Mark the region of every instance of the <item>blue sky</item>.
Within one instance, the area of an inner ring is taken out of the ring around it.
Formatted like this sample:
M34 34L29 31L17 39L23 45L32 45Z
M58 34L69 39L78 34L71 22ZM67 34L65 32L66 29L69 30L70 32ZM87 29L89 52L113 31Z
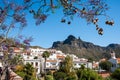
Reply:
M110 17L114 19L115 23L114 26L109 26L104 24L105 19L102 19L103 17L102 18L101 16L101 20L99 24L104 30L104 35L101 36L97 34L97 32L95 26L91 24L88 25L85 20L77 17L76 16L71 24L71 25L61 23L60 21L62 16L62 12L60 11L56 11L56 13L49 16L47 20L43 23L38 26L35 25L35 21L32 18L32 16L28 16L28 25L21 34L28 36L32 36L34 40L31 43L31 45L35 45L40 46L44 48L48 48L51 47L54 41L62 41L66 39L69 35L74 35L75 37L79 37L84 41L91 42L97 45L104 46L106 46L112 43L115 43L120 44L120 36L119 38L120 30L120 24L119 26L120 20L120 9L119 11L120 4L120 0L108 0L107 2L110 8L107 12L107 13Z

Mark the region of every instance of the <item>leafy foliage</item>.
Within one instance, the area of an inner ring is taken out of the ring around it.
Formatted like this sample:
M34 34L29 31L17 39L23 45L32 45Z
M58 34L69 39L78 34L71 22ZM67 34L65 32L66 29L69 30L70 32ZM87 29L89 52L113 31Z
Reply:
M50 54L48 51L44 51L42 55L42 56L45 60L44 65L44 70L46 76L46 62L47 58L51 55Z
M103 61L99 63L99 66L103 69L109 71L110 71L111 67L112 67L112 63L108 61Z
M115 79L120 80L120 68L116 69L111 75L111 77Z
M88 69L81 69L77 70L77 75L79 79L77 80L103 80L102 77L99 76L95 71Z
M31 64L27 63L24 67L24 70L23 70L26 74L31 75L33 75L34 69Z
M98 73L90 69L85 68L84 64L83 66L82 64L80 69L73 69L72 66L73 66L70 56L67 56L63 62L63 64L61 64L60 69L57 71L53 73L54 79L57 80L104 80L102 77L98 75Z
M55 71L53 75L55 80L65 80L65 79L67 75L66 73L57 71L56 72Z
M12 60L9 60L10 65L22 65L23 63L23 59L21 55L15 55L17 56L12 56L14 57L10 59Z
M105 16L105 24L109 25L113 25L114 23L114 22L106 13L106 12L108 9L109 8L106 2L106 0L49 0L51 1L45 0L21 0L21 2L19 2L12 0L10 1L6 0L2 0L1 2L0 11L0 35L5 37L6 39L8 35L8 34L12 29L19 28L20 32L27 24L27 22L26 15L31 14L35 20L36 21L35 24L38 25L45 22L45 21L50 14L55 12L57 8L58 9L62 9L63 13L63 18L62 16L61 22L64 23L67 21L67 24L71 24L72 21L74 16L78 16L78 18L80 18L85 19L87 23L92 23L96 26L96 30L98 30L98 32L101 36L103 33L103 28L100 28L98 24L99 19L97 18L100 16ZM23 41L26 45L26 41L27 40ZM16 26L16 24L18 24L21 26ZM36 7L35 7L36 5L40 5ZM28 39L27 41L29 41ZM28 42L27 43L28 45Z
M73 63L72 59L68 54L65 58L65 60L60 64L61 66L60 65L60 70L66 73L70 73L73 69Z
M60 69L53 74L55 79L56 80L62 80L60 79L65 80L77 80L77 76L74 70L73 69L73 64L72 59L68 54L65 59L60 65Z
M17 71L23 71L23 67L25 66L22 65L17 65L15 69Z
M17 47L19 47L21 43L25 45L25 49L28 49L30 45L30 42L34 39L31 37L26 37L22 35L20 35L21 32L27 24L26 14L27 15L31 14L29 15L33 16L33 19L35 19L35 24L37 25L41 25L39 24L44 23L48 16L56 11L56 9L62 9L63 15L62 19L61 17L61 22L64 23L67 21L67 24L71 24L72 20L73 20L74 16L78 16L78 18L80 18L85 19L87 23L91 23L95 25L98 32L98 34L102 35L103 33L103 28L99 27L98 23L99 21L98 17L101 16L105 16L105 24L110 25L112 26L114 23L114 21L109 18L111 17L107 16L106 12L108 9L108 5L106 4L106 0L21 0L20 2L13 0L1 0L0 3L1 3L0 8L0 37L2 37L2 40L0 40L0 46L2 51L6 51L6 53L10 53L8 51L10 46L14 45ZM10 36L8 35L14 30L18 30L13 37L14 42L12 45L8 43L6 39Z
M45 78L45 80L54 80L52 75L46 75Z
M43 55L42 53L43 58L47 58L51 55L50 54L48 51L44 51Z
M36 76L34 74L35 71L31 64L27 63L26 65L17 65L16 68L15 72L25 80L36 80Z
M78 77L75 71L71 71L73 72L68 73L67 78L66 80L78 80Z
M37 55L36 57L35 55L34 59L38 59Z
M114 22L108 15L104 13L108 10L108 5L106 4L106 0L21 0L21 2L18 2L14 0L1 0L0 11L0 37L2 37L2 39L0 41L0 45L1 51L5 53L9 53L10 49L11 46L14 45L17 47L19 47L21 43L25 45L25 49L28 49L30 45L30 43L33 39L32 37L28 37L28 38L22 36L20 33L24 28L27 24L27 22L26 15L31 14L35 20L35 24L38 25L45 22L45 21L49 15L49 14L54 13L56 9L62 9L63 11L63 17L61 18L61 22L64 23L71 24L72 21L74 16L78 16L78 18L80 18L85 19L87 23L91 23L95 25L98 32L98 34L102 35L103 33L103 28L99 27L98 23L99 21L98 17L101 16L105 16L105 24L113 26ZM34 70L32 66L30 64L26 64L24 67L23 72L25 73L24 78L28 80L30 80ZM72 62L69 57L67 57L65 62L64 63L64 68L66 69L63 69L66 74L70 73L72 68ZM14 40L14 44L13 42L12 45L7 41L7 39L11 31L15 29L19 29L18 33L16 33L13 40ZM46 59L49 55L46 51L45 54L42 56ZM15 57L14 60L16 60L15 65L16 64L18 63L17 59L19 59ZM38 7L34 8L36 5L40 5Z

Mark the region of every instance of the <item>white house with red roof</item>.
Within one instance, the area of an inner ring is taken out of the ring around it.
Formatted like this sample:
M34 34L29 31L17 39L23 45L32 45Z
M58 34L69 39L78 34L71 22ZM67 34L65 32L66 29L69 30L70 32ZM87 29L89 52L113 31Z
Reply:
M24 53L23 52L23 48L19 48L15 47L12 49L14 49L13 53L18 54Z
M73 64L74 68L80 68L82 64L83 66L84 64L85 68L90 68L91 70L93 66L91 62L88 62L88 59L83 58L79 58L75 55L74 54L70 54L70 55L73 59Z
M38 75L40 72L40 71L44 71L45 68L44 65L45 60L44 59L42 56L43 52L46 51L50 52L50 56L47 58L46 65L46 69L49 70L55 70L59 68L59 62L63 60L64 60L65 56L64 52L63 54L62 51L57 50L53 49L48 49L34 48L30 48L28 52L30 53L28 55L27 52L26 52L22 54L24 61L25 64L28 63L32 64L35 69L36 67L36 71Z
M47 49L37 48L30 48L29 52L30 50L30 55L38 56L38 54L41 55L43 55L41 54L45 51L47 51Z
M46 68L44 69L49 70L58 70L59 68L59 62L56 60L58 59L54 60L46 60Z
M59 51L55 50L57 51L52 51L49 57L48 59L47 57L46 66L46 70L58 70L59 68L59 66L60 62L64 60L66 55L61 51L57 50Z

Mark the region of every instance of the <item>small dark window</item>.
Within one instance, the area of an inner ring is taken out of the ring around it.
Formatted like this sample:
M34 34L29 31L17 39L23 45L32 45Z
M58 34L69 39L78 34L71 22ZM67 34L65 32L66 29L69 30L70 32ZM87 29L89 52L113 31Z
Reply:
M37 63L36 61L35 66L38 66L38 62Z

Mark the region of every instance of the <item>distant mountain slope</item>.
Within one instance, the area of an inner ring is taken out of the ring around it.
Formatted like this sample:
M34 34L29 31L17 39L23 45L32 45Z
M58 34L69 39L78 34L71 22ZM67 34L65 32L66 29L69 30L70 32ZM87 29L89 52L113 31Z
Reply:
M94 43L86 42L84 41L79 38L74 37L73 35L69 35L64 41L57 41L53 43L52 47L53 49L57 49L63 51L64 53L75 54L80 57L92 58L93 59L108 58L110 57L110 54L109 54L111 50L114 50L117 54L116 53L117 57L120 57L120 45L118 44L111 44L106 47L102 47L97 45L92 44Z

